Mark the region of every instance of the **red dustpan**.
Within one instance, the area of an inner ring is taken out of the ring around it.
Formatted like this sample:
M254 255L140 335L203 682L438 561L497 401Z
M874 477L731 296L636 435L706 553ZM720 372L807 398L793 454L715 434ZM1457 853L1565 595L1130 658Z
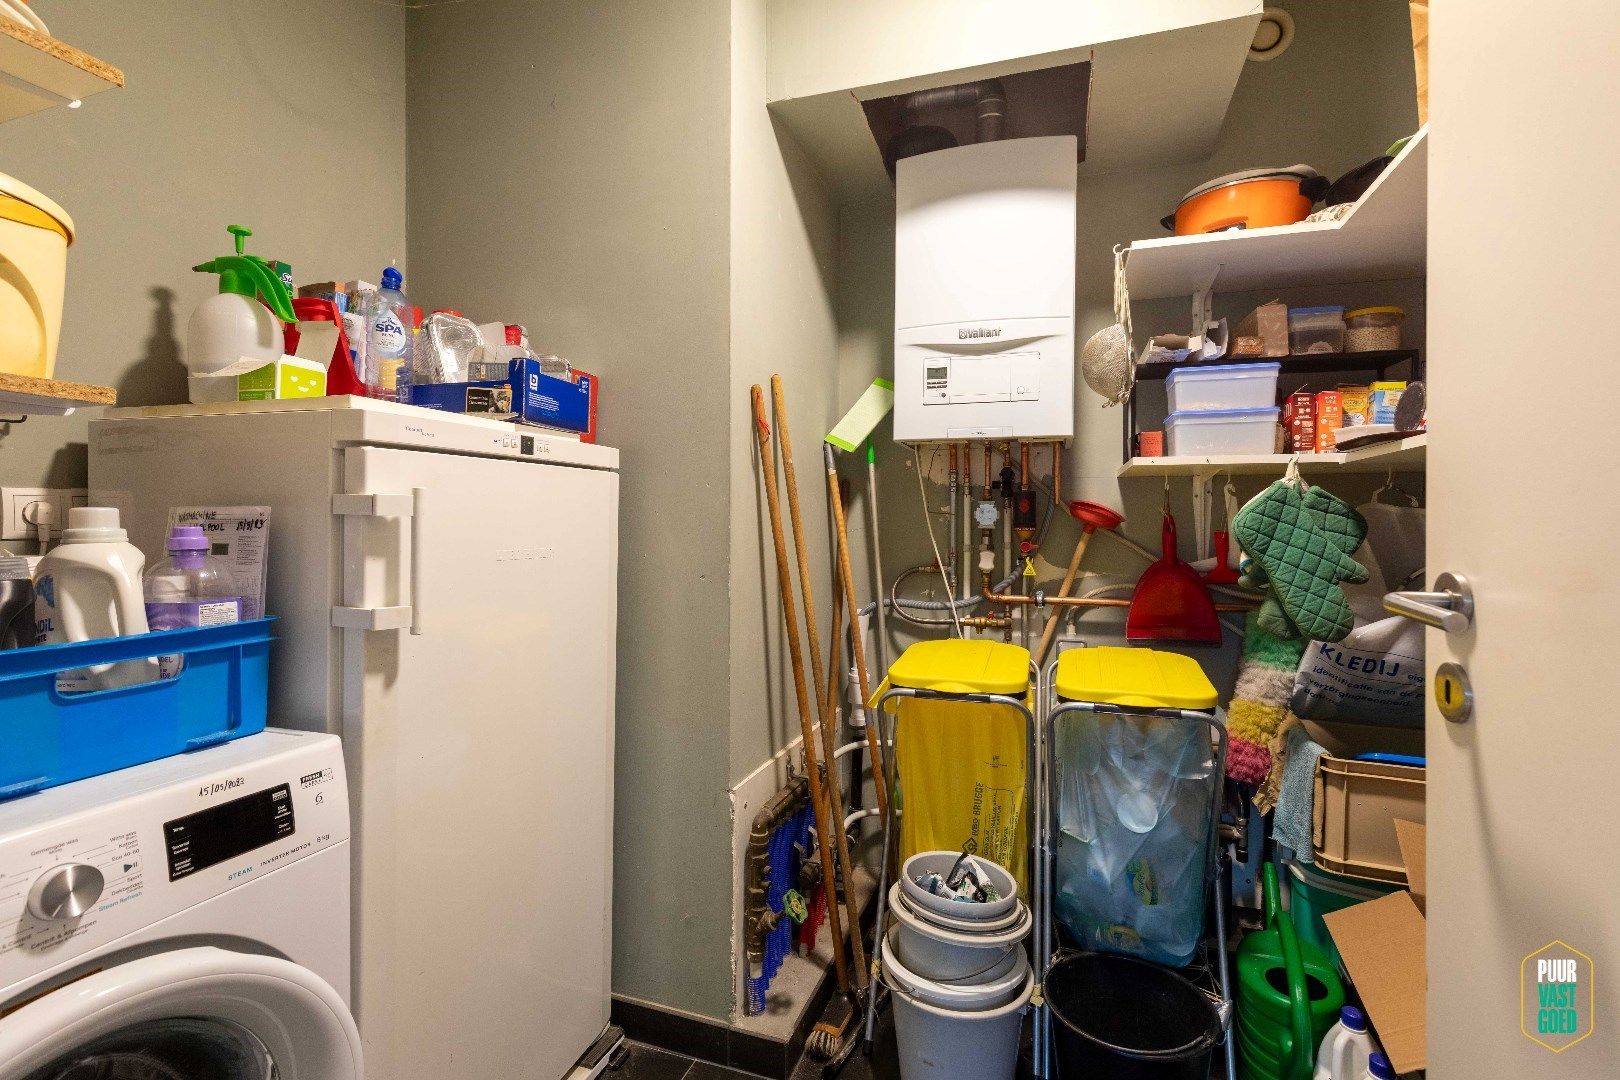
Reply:
M1178 558L1176 528L1173 516L1165 513L1162 532L1163 556L1145 571L1137 584L1127 617L1126 636L1128 641L1168 641L1219 645L1223 636L1214 603L1204 582L1193 568Z

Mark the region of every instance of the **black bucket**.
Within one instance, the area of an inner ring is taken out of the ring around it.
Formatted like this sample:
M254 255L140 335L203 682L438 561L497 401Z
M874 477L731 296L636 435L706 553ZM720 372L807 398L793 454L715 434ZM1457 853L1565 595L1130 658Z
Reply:
M1121 955L1086 953L1066 956L1053 965L1045 981L1044 992L1052 1017L1058 1076L1066 1080L1208 1080L1214 1048L1221 1037L1219 1015L1213 1001L1184 977L1144 960Z

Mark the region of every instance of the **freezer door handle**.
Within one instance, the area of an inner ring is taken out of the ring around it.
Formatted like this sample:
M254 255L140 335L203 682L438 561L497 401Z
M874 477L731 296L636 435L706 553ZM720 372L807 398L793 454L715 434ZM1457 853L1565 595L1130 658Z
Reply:
M337 516L408 518L411 540L408 605L382 607L333 607L332 626L345 629L386 630L409 629L414 636L423 634L423 624L420 586L424 532L422 525L426 498L425 488L412 488L411 493L339 494L332 496L332 511Z

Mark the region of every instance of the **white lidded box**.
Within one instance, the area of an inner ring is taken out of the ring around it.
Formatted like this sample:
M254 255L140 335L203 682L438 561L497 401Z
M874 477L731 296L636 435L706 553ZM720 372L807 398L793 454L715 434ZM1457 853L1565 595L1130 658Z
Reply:
M1276 403L1276 388L1281 365L1277 363L1257 363L1182 367L1171 371L1166 378L1169 412L1245 409L1270 407Z
M1269 454L1274 451L1280 409L1274 406L1264 408L1230 409L1171 413L1165 424L1168 456L1237 455Z

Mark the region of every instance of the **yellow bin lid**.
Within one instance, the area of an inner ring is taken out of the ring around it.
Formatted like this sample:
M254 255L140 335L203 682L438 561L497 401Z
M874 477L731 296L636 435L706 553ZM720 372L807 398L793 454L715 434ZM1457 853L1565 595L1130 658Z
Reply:
M982 693L1021 697L1028 692L1030 653L1021 647L983 639L947 639L918 642L908 647L890 668L887 681L889 685L947 693Z
M59 205L33 188L8 175L0 173L0 218L6 219L60 233L71 245L74 229L71 219Z
M1219 695L1196 660L1179 654L1140 648L1099 647L1070 649L1060 655L1053 684L1059 699L1149 708L1175 708L1206 711L1216 706Z

